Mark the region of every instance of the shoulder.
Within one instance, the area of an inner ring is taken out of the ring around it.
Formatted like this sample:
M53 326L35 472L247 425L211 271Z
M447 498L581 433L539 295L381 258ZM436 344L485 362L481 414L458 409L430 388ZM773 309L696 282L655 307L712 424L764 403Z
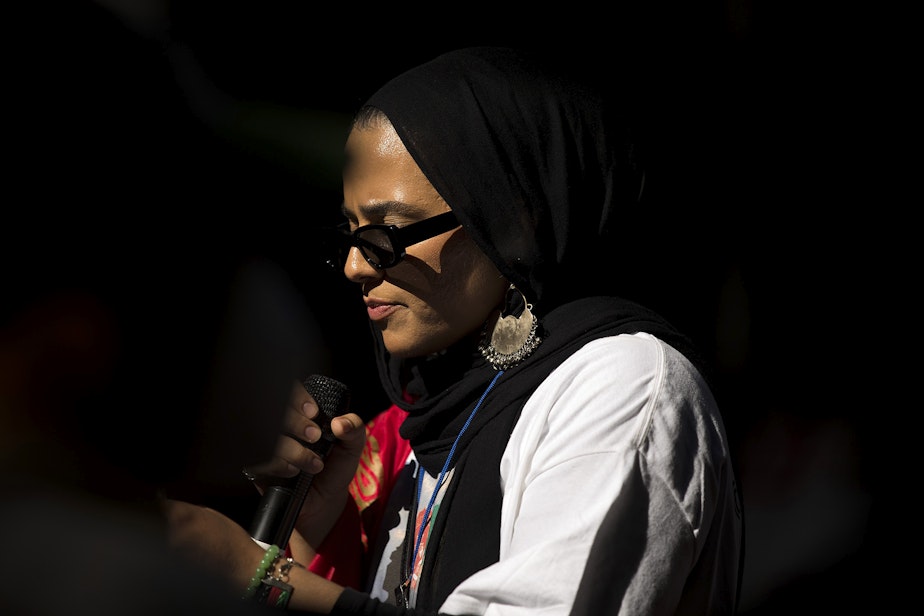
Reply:
M573 395L598 397L609 392L621 391L623 396L630 395L648 397L664 395L666 389L670 395L684 395L695 394L708 389L705 381L690 361L678 351L663 341L647 333L635 333L610 336L593 340L574 353L551 373L539 386L545 396Z
M682 477L703 477L722 473L730 455L724 423L717 403L705 379L685 356L665 342L649 334L641 333L603 338L588 343L559 367L541 387L551 386L560 400L573 400L561 406L568 410L556 419L557 409L548 416L557 423L576 422L597 433L605 435L607 430L631 436L633 448L645 462L649 476L659 475L668 485L676 481L674 474L683 467ZM674 486L680 494L685 488Z
M641 332L633 334L622 334L596 339L588 343L568 358L553 374L597 373L602 369L607 379L618 378L625 380L657 378L666 374L673 376L685 375L689 378L702 380L695 367L684 355L664 341L648 333Z
M684 355L663 341L647 333L636 333L604 337L590 342L573 354L552 372L537 388L524 407L524 416L553 424L594 424L596 432L603 426L619 427L622 433L631 425L637 445L651 436L649 432L654 422L673 431L682 430L680 416L690 412L702 415L716 413L714 400L706 382L693 365ZM655 421L657 415L666 417Z

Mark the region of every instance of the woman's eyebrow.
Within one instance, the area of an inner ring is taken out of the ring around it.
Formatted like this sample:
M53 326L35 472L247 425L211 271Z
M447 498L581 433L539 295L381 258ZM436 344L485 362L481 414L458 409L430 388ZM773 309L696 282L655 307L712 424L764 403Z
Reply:
M356 208L368 218L383 217L387 214L397 214L412 215L418 213L421 209L420 207L409 203L398 201L383 201L359 205ZM341 212L346 218L351 219L355 218L346 208L345 204L341 204Z

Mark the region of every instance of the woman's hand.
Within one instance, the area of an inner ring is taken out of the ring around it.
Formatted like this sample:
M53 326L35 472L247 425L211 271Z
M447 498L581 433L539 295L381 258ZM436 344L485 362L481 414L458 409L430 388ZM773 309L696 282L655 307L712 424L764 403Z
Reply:
M231 519L213 509L167 498L163 504L168 526L168 535L170 547L192 564L226 579L243 593L265 551L251 539L247 531Z
M335 522L347 500L347 487L352 480L365 444L366 433L363 421L353 412L333 418L330 423L332 432L337 439L324 459L305 445L321 439L322 430L317 421L320 411L317 403L301 383L296 382L284 417L283 434L278 440L274 457L266 463L247 469L253 474L256 485L260 491L276 477L290 478L301 472L313 475L310 488L295 526L310 546L318 546Z
M163 506L168 524L169 547L194 566L228 580L231 590L243 594L265 553L264 549L251 539L247 531L232 520L214 509L191 504L183 501L165 499ZM289 582L293 587L290 609L306 610L319 613L328 613L342 591L342 587L310 572L303 567L295 567L289 571Z

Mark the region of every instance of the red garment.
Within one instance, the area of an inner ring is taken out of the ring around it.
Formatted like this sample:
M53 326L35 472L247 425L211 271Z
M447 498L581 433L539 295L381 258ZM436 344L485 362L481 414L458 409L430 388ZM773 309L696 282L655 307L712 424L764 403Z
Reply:
M369 421L366 426L367 440L356 474L349 487L350 499L340 517L318 549L316 556L309 565L309 569L315 573L342 585L357 589L361 588L367 566L367 557L370 537L376 537L390 493L400 472L405 465L411 452L410 444L399 435L399 428L408 412L393 405Z

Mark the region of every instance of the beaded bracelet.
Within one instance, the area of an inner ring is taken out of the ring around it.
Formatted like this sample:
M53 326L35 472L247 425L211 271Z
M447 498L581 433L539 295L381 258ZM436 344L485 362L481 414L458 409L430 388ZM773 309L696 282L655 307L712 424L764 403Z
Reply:
M265 552L257 568L255 573L251 578L242 598L247 599L254 599L257 589L261 584L271 567L275 570L275 565L279 557L280 548L275 545L271 545Z

